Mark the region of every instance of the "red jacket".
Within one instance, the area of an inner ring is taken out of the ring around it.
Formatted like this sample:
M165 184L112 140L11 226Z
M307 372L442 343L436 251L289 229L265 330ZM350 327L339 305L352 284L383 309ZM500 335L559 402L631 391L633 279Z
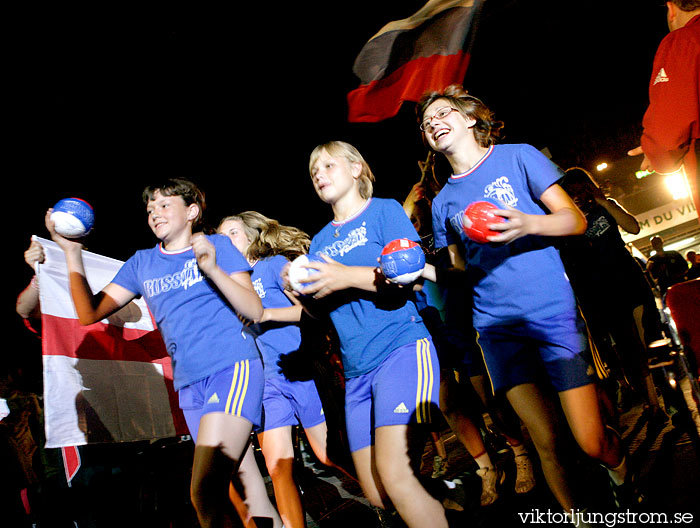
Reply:
M700 139L700 15L693 18L683 27L670 32L661 42L656 53L649 88L650 103L643 120L644 129L641 142L645 154L656 171L661 173L674 172L683 161L692 186L696 178L698 161L696 152L697 144Z

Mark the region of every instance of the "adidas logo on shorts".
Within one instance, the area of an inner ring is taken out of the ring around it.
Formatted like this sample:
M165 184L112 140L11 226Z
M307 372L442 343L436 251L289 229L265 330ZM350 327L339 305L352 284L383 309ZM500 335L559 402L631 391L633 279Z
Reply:
M209 399L207 402L208 404L212 404L219 403L220 401L218 396L217 393L214 393Z
M401 402L393 411L395 413L400 414L404 414L409 413L409 410L404 403L405 402Z

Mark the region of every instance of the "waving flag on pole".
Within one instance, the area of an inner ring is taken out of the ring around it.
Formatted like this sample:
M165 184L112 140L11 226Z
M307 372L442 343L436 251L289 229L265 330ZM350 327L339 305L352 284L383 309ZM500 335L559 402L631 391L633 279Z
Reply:
M102 442L120 442L167 438L188 433L173 387L171 362L161 337L143 300L139 298L108 319L88 326L80 326L71 299L65 258L61 249L52 241L38 238L47 258L38 271L42 317L42 339L44 386L44 413L47 447L67 447ZM85 251L83 257L88 281L93 291L99 291L112 280L123 262ZM79 461L73 460L71 466L79 465Z
M419 101L424 92L431 90L440 90L452 83L462 83L469 63L471 43L475 22L483 0L430 0L417 12L406 19L390 22L367 42L356 59L353 70L360 79L362 85L348 94L349 122L377 122L396 115L404 101Z

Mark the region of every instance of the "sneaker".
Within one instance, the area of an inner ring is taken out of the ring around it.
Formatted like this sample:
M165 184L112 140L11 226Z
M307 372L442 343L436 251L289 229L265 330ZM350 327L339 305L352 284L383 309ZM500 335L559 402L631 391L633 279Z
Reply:
M644 502L645 498L638 488L636 482L635 474L631 472L628 474L624 484L618 485L611 479L609 479L615 507L619 510L633 510Z
M505 474L501 473L494 467L485 467L477 470L476 473L482 480L482 490L480 500L481 506L487 506L493 504L498 498L498 492L497 487L504 482Z
M435 455L433 461L433 471L431 477L433 479L438 479L442 477L446 474L448 466L447 459L443 459L440 455Z
M516 472L515 491L518 494L523 494L527 493L533 489L535 485L535 478L531 460L527 454L522 454L515 457Z

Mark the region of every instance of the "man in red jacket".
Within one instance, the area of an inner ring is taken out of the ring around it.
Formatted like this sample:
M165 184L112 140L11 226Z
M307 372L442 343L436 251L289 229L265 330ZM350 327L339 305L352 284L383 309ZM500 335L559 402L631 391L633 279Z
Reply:
M630 155L645 154L641 170L653 170L660 174L686 173L696 207L700 206L698 191L700 131L700 0L673 0L667 2L667 21L671 32L661 41L656 53L649 88L650 104L644 116L641 146L630 151Z

